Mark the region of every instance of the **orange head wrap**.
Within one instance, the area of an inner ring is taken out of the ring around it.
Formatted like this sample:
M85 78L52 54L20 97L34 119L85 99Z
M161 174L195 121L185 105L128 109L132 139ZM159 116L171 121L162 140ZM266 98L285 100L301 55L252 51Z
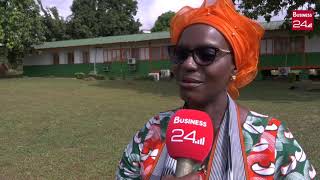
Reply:
M254 79L256 75L260 49L260 41L264 33L264 29L256 22L242 15L237 12L232 1L230 0L205 0L200 8L192 8L187 6L178 11L172 20L170 28L171 37L171 41L173 44L177 44L181 34L185 28L193 24L207 24L219 30L224 36L230 44L233 50L235 64L237 69L236 80L230 82L228 89L229 94L235 99L240 95L238 89L244 87Z

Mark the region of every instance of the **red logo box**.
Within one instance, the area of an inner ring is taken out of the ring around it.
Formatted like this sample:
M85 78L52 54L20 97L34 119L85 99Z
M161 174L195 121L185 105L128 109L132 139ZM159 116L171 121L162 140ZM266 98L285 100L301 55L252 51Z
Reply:
M292 30L295 31L313 31L314 29L314 14L313 10L293 10L292 13Z

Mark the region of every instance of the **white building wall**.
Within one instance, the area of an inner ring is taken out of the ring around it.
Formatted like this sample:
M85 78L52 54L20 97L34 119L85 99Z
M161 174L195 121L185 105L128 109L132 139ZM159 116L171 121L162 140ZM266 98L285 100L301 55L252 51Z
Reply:
M60 51L59 54L59 64L68 64L68 60L67 57L68 59L67 55L67 51Z
M305 52L320 52L320 36L313 36L310 40L307 36L305 39Z
M83 59L82 52L80 49L76 49L75 51L74 49L74 63L77 64L82 64L83 63Z
M52 54L47 52L43 52L42 54L38 55L32 55L28 56L28 55L24 57L23 62L23 63L25 66L40 65L52 65L53 63L53 56Z
M90 63L94 63L94 62L98 63L102 63L104 62L103 57L103 48L90 48L89 53L90 51Z

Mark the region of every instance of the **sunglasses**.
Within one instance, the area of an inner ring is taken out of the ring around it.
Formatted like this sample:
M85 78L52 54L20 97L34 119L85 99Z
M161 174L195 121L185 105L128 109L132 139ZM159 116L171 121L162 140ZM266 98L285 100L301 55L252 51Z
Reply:
M217 48L215 47L199 47L192 50L190 50L186 48L173 45L174 46L168 46L168 53L171 60L174 64L182 64L190 55L191 54L195 63L202 66L206 66L211 64L215 59L218 53L220 52L227 53L231 53L231 51Z

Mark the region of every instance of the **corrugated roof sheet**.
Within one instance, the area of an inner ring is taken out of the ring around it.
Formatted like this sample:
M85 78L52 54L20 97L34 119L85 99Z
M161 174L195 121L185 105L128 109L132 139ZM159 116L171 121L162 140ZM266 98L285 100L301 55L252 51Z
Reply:
M38 45L35 45L34 48L39 50L42 49L60 48L67 47L85 46L96 45L111 44L118 43L133 42L144 41L153 40L164 39L168 39L170 36L169 32L157 32L155 33L136 34L128 35L113 36L94 38L84 39L72 40L60 41L50 42L46 42L42 44ZM279 29L280 25L285 21L274 21L269 23L265 22L260 22L260 23L265 29L266 30L274 30Z
M73 47L77 46L98 45L109 44L118 43L131 42L146 41L150 40L165 39L170 37L169 32L158 32L154 33L137 34L127 35L113 36L94 38L84 39L72 40L58 41L50 42L46 42L42 44L33 46L36 49L45 49L54 48Z
M260 22L260 23L264 28L265 30L269 30L269 31L273 30L277 30L281 28L279 27L285 22L283 21L270 21L272 22L267 23L269 22Z

